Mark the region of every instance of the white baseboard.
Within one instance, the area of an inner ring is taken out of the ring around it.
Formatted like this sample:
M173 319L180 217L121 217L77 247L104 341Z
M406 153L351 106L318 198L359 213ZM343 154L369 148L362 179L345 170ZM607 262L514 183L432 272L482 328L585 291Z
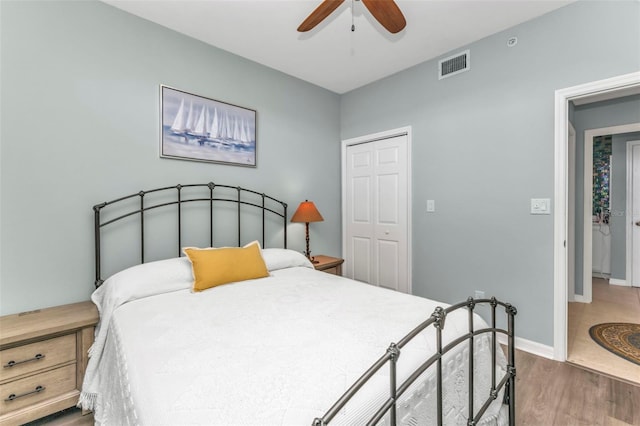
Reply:
M609 280L609 284L614 285L622 286L626 286L628 287L630 286L627 282L626 280L623 280L611 278Z
M576 295L578 294L574 295L574 302L585 303L591 303L583 296L585 295Z
M592 273L592 278L598 278L605 279L609 279L610 275L610 272L604 272L593 270Z
M520 338L516 336L515 341L515 345L516 349L531 353L535 355L543 357L549 359L554 359L554 351L553 347L529 340L528 339ZM499 333L498 336L498 342L506 346L507 342L507 337L503 334Z

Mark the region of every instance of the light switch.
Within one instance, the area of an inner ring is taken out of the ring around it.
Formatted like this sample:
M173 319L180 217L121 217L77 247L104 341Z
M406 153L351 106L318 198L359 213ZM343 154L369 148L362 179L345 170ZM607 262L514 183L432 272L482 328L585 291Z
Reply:
M427 200L427 212L435 212L435 201L433 200Z
M548 198L538 199L540 198L533 199L532 197L531 202L531 206L530 213L540 215L546 215L550 214L550 199Z

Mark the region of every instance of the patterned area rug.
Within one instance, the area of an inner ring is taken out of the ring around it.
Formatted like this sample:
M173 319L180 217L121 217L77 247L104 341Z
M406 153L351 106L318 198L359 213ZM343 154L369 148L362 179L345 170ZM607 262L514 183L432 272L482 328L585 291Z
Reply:
M589 333L593 340L601 346L611 352L640 366L640 324L626 323L603 323L595 325L590 328Z

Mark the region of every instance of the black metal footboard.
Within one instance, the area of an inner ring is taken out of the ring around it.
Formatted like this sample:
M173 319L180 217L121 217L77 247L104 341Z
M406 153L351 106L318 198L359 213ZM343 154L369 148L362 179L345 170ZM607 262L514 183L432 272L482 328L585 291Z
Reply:
M443 422L443 408L442 357L455 347L468 339L469 345L468 410L467 425L472 426L477 424L491 404L498 396L501 389L505 388L504 403L508 405L509 425L515 425L515 374L514 318L517 312L516 308L510 304L501 302L494 298L488 299L476 299L470 298L465 301L446 308L437 307L429 318L409 333L397 343L391 343L385 354L366 371L321 418L314 419L312 426L327 426L351 399L382 367L388 363L390 374L390 396L369 420L367 425L377 425L388 412L390 424L395 426L397 422L396 407L399 399L412 383L432 365L436 363L437 397L437 424L441 426ZM398 385L396 374L396 366L402 348L421 332L432 324L436 330L436 353L419 366L406 380ZM488 391L488 397L476 413L474 405L474 337L486 333L491 334L491 387ZM447 314L466 307L468 311L468 332L458 337L443 347L442 334ZM496 383L496 352L498 345L497 336L498 332L507 336L507 360L506 373L498 383ZM491 308L491 327L474 330L473 313L477 304L489 304ZM496 326L496 309L498 305L504 307L507 318L507 331Z

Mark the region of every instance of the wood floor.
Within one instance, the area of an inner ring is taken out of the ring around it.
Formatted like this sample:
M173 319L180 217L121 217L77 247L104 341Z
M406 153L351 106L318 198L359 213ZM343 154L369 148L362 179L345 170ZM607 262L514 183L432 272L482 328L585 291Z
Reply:
M605 279L593 278L592 303L569 303L568 316L568 353L567 360L571 363L640 385L640 366L630 362L604 349L591 339L588 329L593 325L606 322L628 322L640 324L640 288L627 287L611 285Z
M572 426L576 425L593 426L605 426L640 425L640 387L566 363L551 360L520 351L516 351L516 425L521 426L527 425L536 426Z
M522 351L516 351L516 425L521 426L624 426L631 425L640 426L640 387L583 369L567 363L562 363L533 355ZM71 426L87 426L93 424L92 415L81 416L79 409L58 417L38 422L30 425Z

